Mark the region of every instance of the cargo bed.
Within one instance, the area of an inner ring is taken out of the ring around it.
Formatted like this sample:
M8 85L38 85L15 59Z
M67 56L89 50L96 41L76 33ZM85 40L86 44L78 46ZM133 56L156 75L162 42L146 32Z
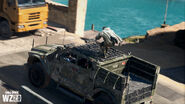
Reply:
M123 70L122 74L123 74L130 77L129 83L127 87L127 92L125 96L125 104L151 104L152 100L152 96L153 96L155 91L157 80L158 75L160 68L159 66L153 64L141 59L134 56L133 56L129 58L125 67Z
M142 100L148 97L152 96L152 83L148 81L142 79L132 74L130 74L130 79L129 84L127 90L127 95L125 97L126 104L130 104L138 102L141 102L141 100ZM137 103L139 104L141 103Z

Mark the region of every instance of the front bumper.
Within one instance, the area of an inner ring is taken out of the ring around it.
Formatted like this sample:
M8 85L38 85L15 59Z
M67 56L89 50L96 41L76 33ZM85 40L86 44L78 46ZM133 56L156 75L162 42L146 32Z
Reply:
M24 32L34 30L40 29L44 28L48 26L46 21L36 21L27 23L22 23L15 25L16 30L15 28L16 32Z

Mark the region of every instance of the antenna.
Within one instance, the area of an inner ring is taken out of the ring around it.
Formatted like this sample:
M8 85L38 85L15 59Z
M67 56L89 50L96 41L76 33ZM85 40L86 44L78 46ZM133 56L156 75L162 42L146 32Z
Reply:
M64 33L63 44L64 46L65 36L66 35L65 32L67 31L64 31Z
M48 42L48 36L46 36L46 46Z
M35 44L34 37L32 43L32 48L33 48Z

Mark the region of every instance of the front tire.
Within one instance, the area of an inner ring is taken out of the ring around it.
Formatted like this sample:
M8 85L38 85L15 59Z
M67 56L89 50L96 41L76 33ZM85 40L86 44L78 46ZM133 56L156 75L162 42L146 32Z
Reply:
M42 66L42 64L38 63L31 65L31 67L29 69L29 74L28 72L29 76L29 79L32 84L33 85L38 88L44 88L48 86L50 81L50 77L49 76L46 72Z
M2 37L9 38L11 37L13 33L10 28L9 23L6 21L1 21L0 24L0 34Z

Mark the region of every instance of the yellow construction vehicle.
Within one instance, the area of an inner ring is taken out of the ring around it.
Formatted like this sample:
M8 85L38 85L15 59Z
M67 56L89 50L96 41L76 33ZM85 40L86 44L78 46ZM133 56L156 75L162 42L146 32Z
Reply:
M0 0L0 35L2 35L5 37L9 37L11 36L13 32L23 32L35 30L47 27L48 15L48 6L45 1L46 0Z

